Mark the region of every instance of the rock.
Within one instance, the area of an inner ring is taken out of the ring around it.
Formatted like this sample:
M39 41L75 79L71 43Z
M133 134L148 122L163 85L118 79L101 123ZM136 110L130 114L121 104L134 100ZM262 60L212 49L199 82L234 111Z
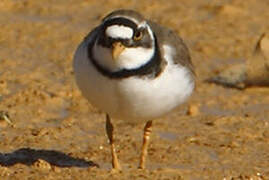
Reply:
M269 84L269 34L263 34L259 40L256 46L255 51L253 57L248 60L246 64L246 79L245 83L248 85L264 85L268 86Z
M196 116L200 113L199 108L199 106L194 104L191 104L188 108L187 115L192 116Z
M206 80L206 81L210 83L214 83L229 87L235 87L233 88L243 89L249 86L269 86L269 34L264 33L259 39L256 46L255 50L251 58L248 59L245 64L238 64L230 67L221 72L217 75Z
M211 83L214 83L223 85L227 87L232 87L240 89L244 89L246 85L245 83L246 77L246 65L244 64L238 64L230 67L221 72L216 76L211 78L208 80L207 81Z
M52 168L50 164L46 161L42 159L39 159L32 165L38 169L45 170L51 170Z

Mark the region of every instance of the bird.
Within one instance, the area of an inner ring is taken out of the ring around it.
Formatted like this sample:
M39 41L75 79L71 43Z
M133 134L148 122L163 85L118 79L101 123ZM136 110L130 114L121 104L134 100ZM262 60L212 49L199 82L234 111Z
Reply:
M73 59L73 66L76 83L82 94L91 104L106 114L106 132L110 145L112 160L112 170L122 171L117 155L114 140L114 127L112 121L122 120L125 122L137 124L141 123L145 123L143 134L143 140L138 168L145 170L148 147L154 119L158 119L174 111L189 98L195 88L195 74L189 51L182 39L178 36L176 32L154 22L146 18L137 11L128 9L119 9L111 12L103 18L99 25L92 29L79 45L76 50Z

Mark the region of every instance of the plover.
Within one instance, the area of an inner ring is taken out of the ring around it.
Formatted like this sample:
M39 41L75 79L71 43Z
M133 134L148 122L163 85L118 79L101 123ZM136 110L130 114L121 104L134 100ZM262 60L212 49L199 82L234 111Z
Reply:
M88 34L78 47L74 56L74 71L77 84L82 93L89 101L93 105L106 113L106 132L110 143L112 156L112 165L114 169L119 170L121 169L116 153L113 134L113 126L111 120L121 119L125 121L136 123L146 122L144 130L142 150L140 158L139 168L144 169L150 135L152 131L152 120L161 117L174 110L185 101L191 94L195 86L193 66L191 60L188 49L181 38L173 31L149 20L145 19L142 15L135 11L131 10L116 10L105 17L99 25Z

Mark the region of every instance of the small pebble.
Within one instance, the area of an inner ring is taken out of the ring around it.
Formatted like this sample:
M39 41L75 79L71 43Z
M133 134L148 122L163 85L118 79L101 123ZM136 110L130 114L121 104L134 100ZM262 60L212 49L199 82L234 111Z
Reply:
M32 165L35 167L39 169L46 170L51 170L52 168L50 164L46 161L41 159L39 159Z
M187 115L192 116L196 116L200 113L199 108L199 106L194 104L193 104L188 107Z

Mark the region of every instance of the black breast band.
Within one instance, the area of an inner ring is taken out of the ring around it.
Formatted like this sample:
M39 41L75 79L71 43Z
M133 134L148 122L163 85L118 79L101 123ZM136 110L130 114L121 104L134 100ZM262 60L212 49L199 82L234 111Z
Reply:
M160 52L157 41L156 37L154 34L155 44L155 51L153 57L145 64L140 66L140 67L133 69L122 69L118 71L114 72L109 71L108 69L100 65L97 60L96 61L92 53L92 49L94 45L94 41L88 45L88 57L89 59L100 73L103 75L112 79L116 79L127 78L131 76L142 76L157 77L161 72L161 63Z

